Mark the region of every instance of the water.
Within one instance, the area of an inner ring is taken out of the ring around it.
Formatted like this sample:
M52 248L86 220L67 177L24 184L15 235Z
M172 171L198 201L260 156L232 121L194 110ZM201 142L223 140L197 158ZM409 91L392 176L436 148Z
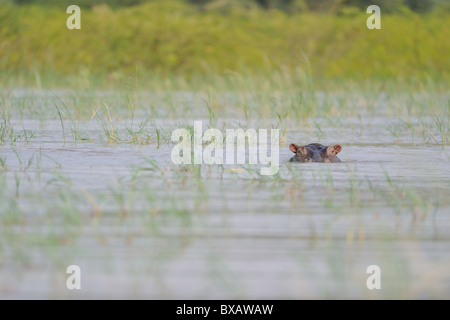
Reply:
M247 165L201 166L173 166L170 156L172 145L151 143L147 145L105 143L101 126L93 121L79 121L79 130L90 139L74 143L68 122L64 139L59 120L13 122L14 127L36 130L36 138L28 143L7 144L0 146L0 156L4 162L0 175L1 217L0 298L120 298L181 299L250 298L254 299L349 298L450 298L450 200L448 193L450 182L450 159L448 148L418 139L408 134L401 134L394 138L388 128L395 121L388 117L371 118L346 118L342 125L327 125L327 120L316 118L311 123L319 123L321 130L312 124L299 129L292 125L287 128L286 143L280 147L280 174L275 177L264 177ZM316 142L327 144L340 143L343 147L340 164L305 163L297 164L287 162L292 155L288 148L290 142L305 144ZM82 290L68 290L66 268L74 263L82 269ZM366 285L368 265L378 265L381 270L381 290L369 290ZM155 119L169 130L178 124L166 119Z

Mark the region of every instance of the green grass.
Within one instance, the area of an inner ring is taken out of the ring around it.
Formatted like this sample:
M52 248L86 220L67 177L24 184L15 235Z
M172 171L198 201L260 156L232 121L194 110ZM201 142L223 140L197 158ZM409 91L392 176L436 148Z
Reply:
M73 87L122 86L129 75L140 77L139 85L161 90L167 81L175 83L177 87L206 85L218 75L225 86L240 84L245 89L247 85L240 76L248 74L263 78L275 78L283 84L285 76L297 74L296 85L304 83L307 88L320 85L323 79L335 79L338 84L343 78L357 83L364 79L381 80L380 85L389 88L383 81L393 79L399 82L413 84L417 87L433 79L448 83L450 66L446 53L450 51L448 39L448 10L439 10L426 14L418 14L406 11L395 14L382 14L382 30L371 31L366 28L367 14L362 10L352 14L288 13L276 10L264 10L237 6L228 13L215 10L203 10L180 1L157 1L128 8L109 9L106 5L82 10L82 30L70 31L64 26L68 15L60 7L16 6L5 4L0 15L0 45L2 52L0 59L0 82L2 86L33 85L39 88L52 86ZM295 99L309 107L315 102L309 94L296 95ZM259 86L262 91L267 86Z
M17 142L22 142L27 143L33 140L35 137L36 132L28 130L23 129L17 133L14 128L13 124L11 122L10 113L6 111L0 110L0 145L9 144L14 144Z

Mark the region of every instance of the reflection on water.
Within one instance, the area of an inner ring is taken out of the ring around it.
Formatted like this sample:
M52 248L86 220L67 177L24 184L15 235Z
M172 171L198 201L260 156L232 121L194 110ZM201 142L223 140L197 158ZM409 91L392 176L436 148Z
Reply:
M34 142L0 146L2 165L0 177L1 215L0 298L133 298L450 298L450 200L448 196L450 173L448 149L438 145L415 143L409 135L397 136L394 142L388 130L389 118L354 119L356 124L323 129L319 140L314 128L298 130L288 127L285 145L280 148L280 174L274 177L264 177L249 165L199 166L176 167L170 162L171 145L110 144L103 142L101 128L91 122L80 122L80 130L90 137L90 141L64 143L59 121L47 121L43 127L39 122L27 121L21 125L37 132ZM316 142L327 144L340 143L343 147L340 164L288 163L291 153L287 147L290 142L301 144ZM82 290L67 291L65 267L72 264L80 265L82 272ZM366 268L373 264L379 265L382 273L382 290L368 290Z

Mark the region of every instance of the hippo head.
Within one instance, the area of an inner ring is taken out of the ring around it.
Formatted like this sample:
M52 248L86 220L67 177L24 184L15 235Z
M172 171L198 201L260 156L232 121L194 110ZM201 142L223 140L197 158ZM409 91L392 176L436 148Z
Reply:
M311 144L303 146L299 146L293 142L289 147L291 151L296 154L290 159L290 162L341 162L337 155L342 149L341 145L338 144L333 146L324 146L320 144L316 143Z

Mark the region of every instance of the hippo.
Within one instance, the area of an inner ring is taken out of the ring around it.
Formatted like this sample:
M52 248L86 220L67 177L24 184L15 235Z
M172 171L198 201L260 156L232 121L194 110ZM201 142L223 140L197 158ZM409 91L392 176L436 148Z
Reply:
M289 147L291 151L296 154L288 161L293 162L318 162L337 163L342 161L336 156L342 149L341 145L338 144L333 146L326 146L316 143L309 144L304 146L299 146L295 143L291 143Z

